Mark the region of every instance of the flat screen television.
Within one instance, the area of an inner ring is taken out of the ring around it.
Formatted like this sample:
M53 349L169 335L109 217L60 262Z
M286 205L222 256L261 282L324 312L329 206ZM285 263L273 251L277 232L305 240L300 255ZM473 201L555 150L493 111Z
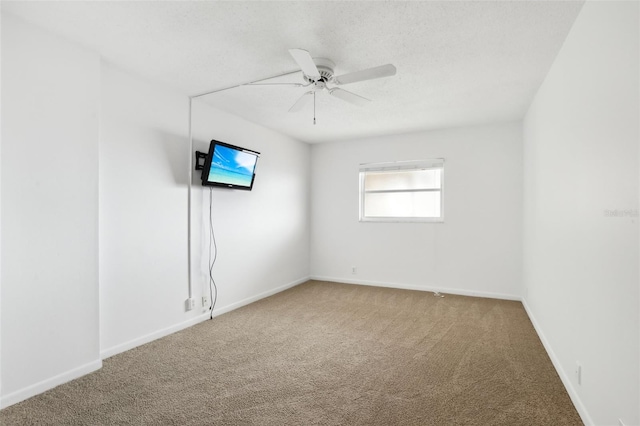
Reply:
M255 170L260 153L240 147L214 140L212 140L207 154L202 172L202 186L215 186L235 189L248 190L252 190L255 177Z

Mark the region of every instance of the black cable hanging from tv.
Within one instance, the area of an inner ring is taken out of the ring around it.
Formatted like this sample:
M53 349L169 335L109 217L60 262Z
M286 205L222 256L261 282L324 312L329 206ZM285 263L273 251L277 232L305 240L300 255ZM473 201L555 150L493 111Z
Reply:
M212 196L213 188L210 187L209 196L209 223L210 227L209 240L209 277L210 303L210 319L213 319L213 312L218 296L218 291L217 286L213 277L213 268L217 259L218 250L213 226L212 213ZM213 244L213 260L211 259L212 249L212 242Z

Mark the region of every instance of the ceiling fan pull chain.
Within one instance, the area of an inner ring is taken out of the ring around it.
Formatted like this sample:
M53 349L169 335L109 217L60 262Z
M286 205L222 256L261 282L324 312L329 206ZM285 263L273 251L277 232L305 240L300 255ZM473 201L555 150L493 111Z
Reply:
M314 98L314 111L313 124L316 125L316 112L315 114L316 106L316 93L314 90L313 94Z

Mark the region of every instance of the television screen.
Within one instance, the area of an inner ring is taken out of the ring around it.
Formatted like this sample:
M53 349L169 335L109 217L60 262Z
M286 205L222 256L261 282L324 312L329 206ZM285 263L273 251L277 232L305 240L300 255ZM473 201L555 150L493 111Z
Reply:
M252 189L255 176L255 169L260 153L218 141L212 139L202 173L202 184L205 186L217 186L237 189L250 190Z

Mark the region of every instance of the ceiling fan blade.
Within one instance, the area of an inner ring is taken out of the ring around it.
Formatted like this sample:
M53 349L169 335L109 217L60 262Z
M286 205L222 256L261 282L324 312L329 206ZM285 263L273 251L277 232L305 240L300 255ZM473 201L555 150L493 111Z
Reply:
M309 91L305 93L304 93L289 110L289 112L297 112L301 110L310 101L312 97L313 91Z
M304 85L300 83L247 83L249 84L244 84L244 86L277 86L275 85L282 86L288 86L301 87L305 87L308 85Z
M308 51L301 49L289 49L289 52L301 69L304 74L309 77L313 79L320 79L320 74L311 56Z
M347 84L374 79L396 75L396 69L394 65L388 64L379 66L335 77L334 82L339 85Z
M329 91L329 94L343 100L358 106L363 106L367 104L370 100L345 90L338 88L334 88Z

